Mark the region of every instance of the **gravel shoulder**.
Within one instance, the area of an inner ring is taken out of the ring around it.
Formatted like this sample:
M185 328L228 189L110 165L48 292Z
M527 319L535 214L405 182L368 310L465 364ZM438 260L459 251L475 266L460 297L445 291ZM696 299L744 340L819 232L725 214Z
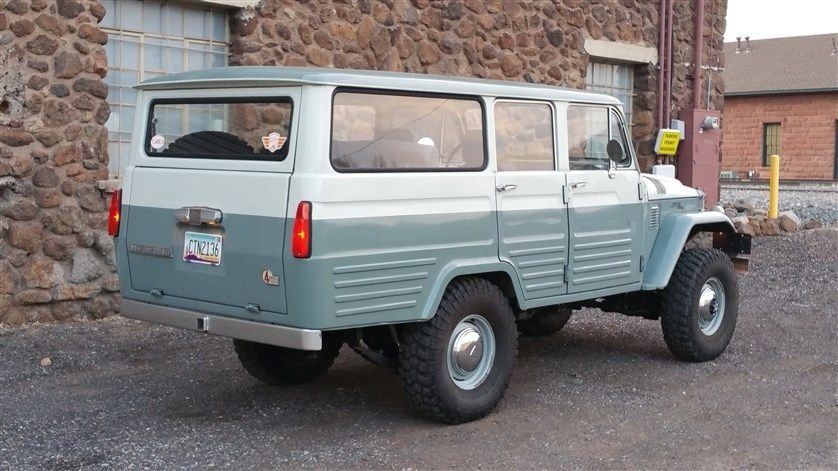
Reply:
M0 469L207 468L595 468L748 468L773 469L838 467L838 272L838 241L824 230L755 239L751 272L740 279L742 300L737 331L727 352L714 362L699 364L677 362L666 350L659 323L589 310L576 313L564 331L551 337L521 340L519 362L510 388L498 409L486 419L461 426L443 426L424 420L410 409L396 376L367 363L345 348L329 375L310 384L285 389L262 386L240 369L229 340L116 318L94 322L0 330ZM39 365L45 355L51 358L51 366Z
M826 225L838 223L838 187L834 184L811 184L807 185L781 185L779 192L779 211L793 211L804 221L815 219ZM768 209L768 187L729 184L723 186L720 193L720 204L733 204L740 200L760 209Z

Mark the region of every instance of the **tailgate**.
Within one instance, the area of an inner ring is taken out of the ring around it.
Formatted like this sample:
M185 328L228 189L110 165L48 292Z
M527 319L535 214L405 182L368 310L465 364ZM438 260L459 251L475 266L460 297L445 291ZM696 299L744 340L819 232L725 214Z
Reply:
M264 311L286 313L284 283L280 283L283 265L286 206L290 174L138 167L133 170L131 185L131 199L126 208L126 237L131 287L135 290L150 293L162 299L172 297L245 308L250 313ZM268 271L277 278L264 279Z

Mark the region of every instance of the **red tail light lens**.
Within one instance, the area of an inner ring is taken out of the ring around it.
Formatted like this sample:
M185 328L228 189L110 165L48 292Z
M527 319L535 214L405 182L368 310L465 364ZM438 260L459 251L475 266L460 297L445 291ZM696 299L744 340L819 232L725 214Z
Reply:
M298 205L292 233L291 250L293 257L298 258L309 258L311 255L311 216L312 206L311 202L303 201Z
M112 195L110 203L108 221L108 234L114 237L118 237L119 233L119 228L121 216L121 202L122 190L118 188Z

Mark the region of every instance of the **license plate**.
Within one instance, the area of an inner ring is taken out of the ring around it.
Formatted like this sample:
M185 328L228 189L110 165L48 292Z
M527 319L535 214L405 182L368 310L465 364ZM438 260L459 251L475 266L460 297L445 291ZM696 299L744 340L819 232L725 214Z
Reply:
M220 264L222 252L222 236L210 234L191 232L186 232L184 240L183 260L187 262L216 266Z

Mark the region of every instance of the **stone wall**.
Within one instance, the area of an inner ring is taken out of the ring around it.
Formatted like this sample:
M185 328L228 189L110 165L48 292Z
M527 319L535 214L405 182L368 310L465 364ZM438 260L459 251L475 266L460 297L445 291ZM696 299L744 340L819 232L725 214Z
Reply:
M96 26L106 12L96 0L0 0L0 179L0 324L101 317L117 310L117 284L112 242L106 233L107 197L94 187L97 180L107 179L107 132L104 124L109 117L108 88L102 81L108 70L103 46L108 35Z
M748 171L756 171L758 179L768 179L771 169L763 163L763 123L780 123L780 178L798 180L832 180L834 176L836 123L838 119L838 93L819 93L764 96L744 96L728 97L725 115L726 126L722 144L723 150L722 170L738 171L740 178L747 178Z
M426 0L368 0L322 1L261 0L255 9L242 10L232 21L231 65L280 65L372 69L481 77L583 88L589 59L583 47L586 38L653 46L658 42L659 1L653 0L555 0L551 1L469 0L434 1ZM657 66L639 65L635 68L634 138L644 169L652 165L657 103ZM683 64L692 62L693 2L675 1L673 115L690 106L692 85L687 78L692 68ZM723 68L722 46L725 23L726 0L708 0L705 9L705 64ZM713 83L710 100L713 109L722 109L723 84L717 72L712 72Z

